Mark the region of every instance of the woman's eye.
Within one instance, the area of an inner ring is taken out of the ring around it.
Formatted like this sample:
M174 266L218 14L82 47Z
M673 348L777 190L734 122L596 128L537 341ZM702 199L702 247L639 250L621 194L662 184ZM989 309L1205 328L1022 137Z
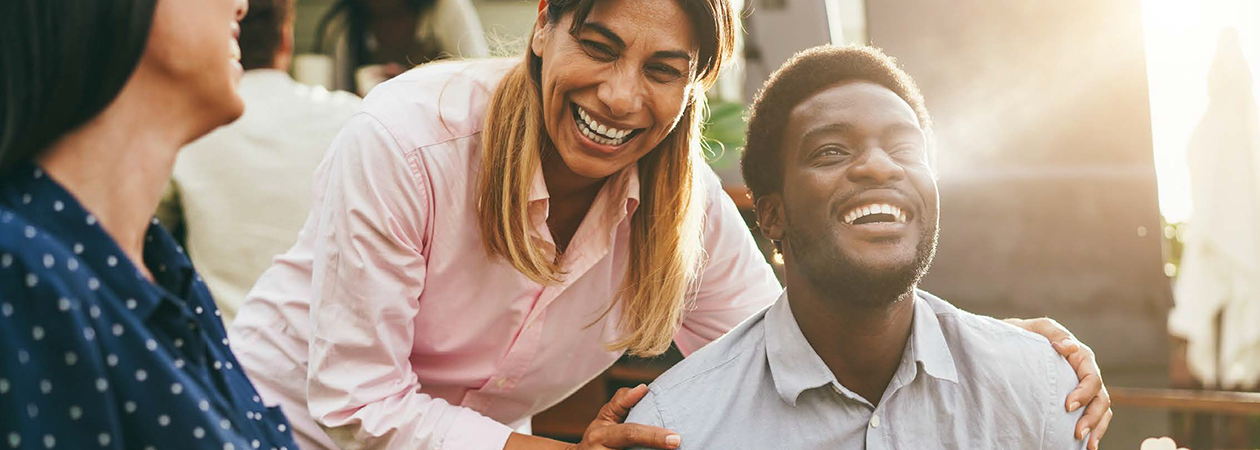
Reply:
M677 69L671 66L663 64L653 64L648 67L649 72L655 75L659 81L666 82L675 80L683 77L683 73Z
M587 40L581 41L582 46L588 55L600 61L608 61L615 58L615 54L609 46L598 42Z

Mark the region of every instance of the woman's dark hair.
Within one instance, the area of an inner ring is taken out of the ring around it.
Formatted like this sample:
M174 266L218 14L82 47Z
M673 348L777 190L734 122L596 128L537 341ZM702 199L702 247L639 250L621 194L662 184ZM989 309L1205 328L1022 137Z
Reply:
M390 1L397 2L418 16L425 16L431 11L439 0L376 0L375 4L370 4L370 0L337 0L317 23L313 52L318 53L332 54L335 50L328 45L334 45L338 35L345 33L348 50L347 58L350 63L340 69L346 71L342 75L349 80L354 80L354 71L360 65L387 61L373 61L367 41L372 9ZM436 51L430 56L437 57Z
M240 21L241 32L239 38L241 53L241 64L245 70L274 68L277 54L284 39L285 26L294 18L294 0L249 0L248 14Z
M82 125L101 112L113 101L136 68L146 46L152 23L157 0L2 0L0 4L0 175L8 171L17 163L34 158L58 138Z

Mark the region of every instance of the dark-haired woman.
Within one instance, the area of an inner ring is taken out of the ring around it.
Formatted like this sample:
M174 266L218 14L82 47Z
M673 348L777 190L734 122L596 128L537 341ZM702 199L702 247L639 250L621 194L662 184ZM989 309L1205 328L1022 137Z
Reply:
M213 301L180 248L150 217L169 178L178 148L241 115L243 107L233 88L241 75L237 22L248 8L243 0L4 0L0 10L0 448L131 449L182 448L217 449L297 448L279 409L266 408L230 350Z
M377 84L395 76L415 65L439 59L485 57L490 51L482 25L471 0L337 0L320 20L316 31L315 52L331 54L334 87L364 95Z

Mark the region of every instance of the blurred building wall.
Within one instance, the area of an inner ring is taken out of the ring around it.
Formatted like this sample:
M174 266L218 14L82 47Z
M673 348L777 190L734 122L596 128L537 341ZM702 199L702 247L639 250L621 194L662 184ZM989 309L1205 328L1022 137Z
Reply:
M999 317L1052 316L1096 349L1108 383L1115 386L1167 387L1168 364L1166 313L1171 305L1169 283L1163 271L1140 8L1138 0L1025 2L902 0L867 1L867 30L872 42L897 58L919 83L936 124L942 209L940 252L924 286L967 310ZM1143 437L1167 432L1167 415L1148 411L1119 409L1106 443L1113 448L1136 448Z

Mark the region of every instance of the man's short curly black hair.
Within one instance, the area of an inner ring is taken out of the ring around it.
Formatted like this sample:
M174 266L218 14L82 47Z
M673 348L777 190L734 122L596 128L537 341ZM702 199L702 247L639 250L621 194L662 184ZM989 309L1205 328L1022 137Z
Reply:
M895 60L877 48L866 46L842 46L824 45L798 52L769 77L752 105L748 124L746 144L742 159L742 173L754 200L781 189L783 180L781 146L783 133L793 108L811 96L841 82L853 80L864 80L879 84L893 91L913 109L923 130L930 135L930 119L921 95L912 78L898 66Z

